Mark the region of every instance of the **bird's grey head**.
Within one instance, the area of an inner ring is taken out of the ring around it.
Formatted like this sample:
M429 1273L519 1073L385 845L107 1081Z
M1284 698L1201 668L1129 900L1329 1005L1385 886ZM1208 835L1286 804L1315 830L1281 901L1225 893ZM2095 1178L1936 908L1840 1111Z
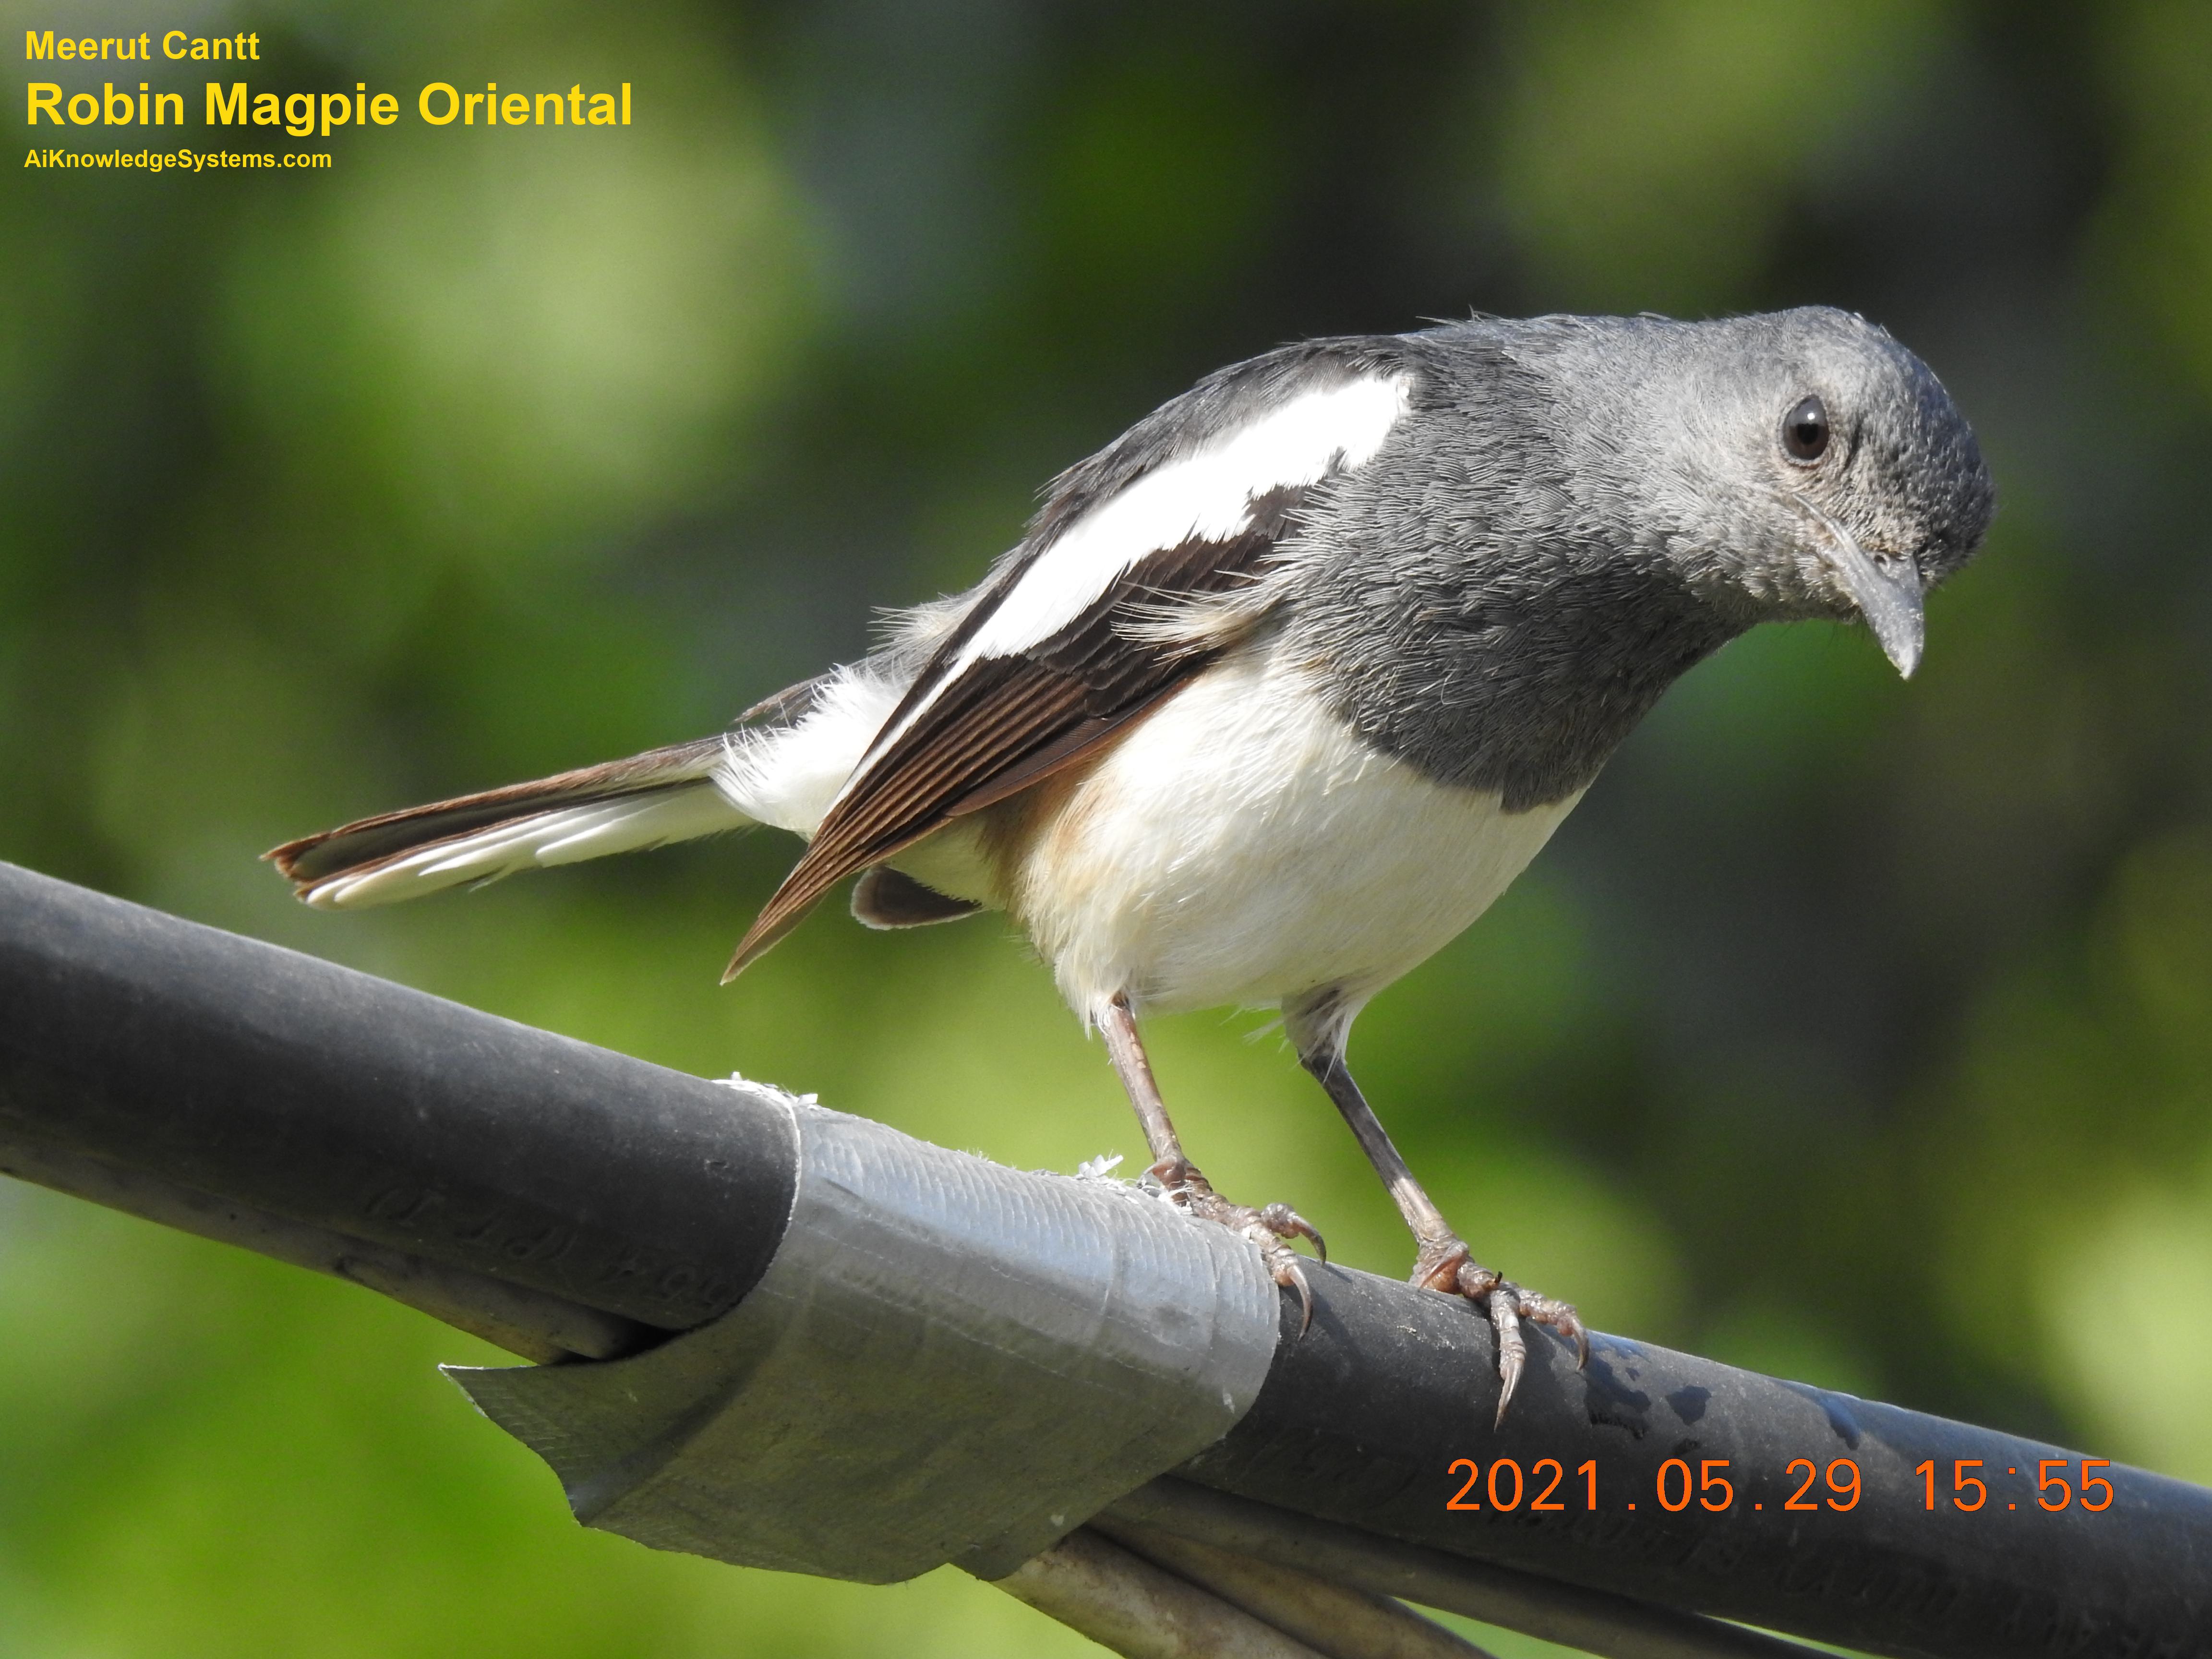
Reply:
M1972 431L1930 371L1879 328L1834 309L1807 310L1696 324L1656 318L1480 319L1403 337L1352 365L1414 369L1409 410L1374 465L1348 476L1308 509L1289 626L1302 658L1321 666L1338 708L1365 739L1443 781L1500 791L1509 810L1565 799L1588 783L1610 752L1683 672L1759 622L1863 618L1899 672L1910 674L1921 655L1923 595L1975 552L1993 513L1993 489Z
M1863 620L1900 673L1910 676L1922 655L1923 594L1966 562L1980 544L1994 512L1993 485L1972 429L1930 369L1882 330L1850 313L1820 307L1698 325L1636 319L1637 404L1623 456L1667 503L1656 518L1670 528L1664 554L1706 602L1741 623L1819 617ZM1604 419L1604 410L1584 408L1584 420Z

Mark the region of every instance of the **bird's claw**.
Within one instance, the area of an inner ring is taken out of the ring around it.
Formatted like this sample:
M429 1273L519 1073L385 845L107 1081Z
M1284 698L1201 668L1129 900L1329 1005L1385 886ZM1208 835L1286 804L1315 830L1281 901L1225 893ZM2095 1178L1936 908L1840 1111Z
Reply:
M1265 1206L1259 1213L1262 1224L1279 1237L1302 1237L1310 1243L1319 1261L1325 1266L1328 1261L1325 1239L1311 1224L1285 1204L1276 1202Z
M1530 1291L1474 1262L1464 1243L1454 1237L1422 1249L1410 1281L1415 1285L1462 1297L1485 1309L1496 1334L1501 1390L1495 1422L1501 1423L1526 1364L1526 1344L1521 1328L1522 1320L1547 1325L1576 1343L1578 1370L1588 1364L1588 1332L1573 1304Z
M1327 1261L1326 1244L1318 1231L1286 1205L1278 1202L1259 1209L1234 1203L1218 1195L1202 1174L1186 1160L1164 1160L1147 1171L1158 1182L1167 1197L1191 1214L1224 1226L1253 1242L1277 1285L1296 1291L1301 1304L1301 1336L1310 1325L1314 1304L1310 1283L1288 1242L1292 1237L1307 1238L1323 1263Z

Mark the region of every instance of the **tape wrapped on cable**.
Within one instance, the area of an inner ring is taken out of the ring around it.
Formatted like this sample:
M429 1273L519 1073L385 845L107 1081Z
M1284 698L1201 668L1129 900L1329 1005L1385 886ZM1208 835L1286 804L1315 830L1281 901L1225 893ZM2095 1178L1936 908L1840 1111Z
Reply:
M779 1251L757 1286L722 1317L630 1358L535 1368L447 1368L483 1412L552 1466L580 1522L653 1546L750 1565L872 1583L902 1582L950 1561L987 1578L1002 1577L1121 1496L1218 1441L1247 1412L1264 1382L1278 1342L1280 1293L1248 1243L1120 1181L1016 1171L756 1085L738 1084L789 1113L800 1152L793 1212Z

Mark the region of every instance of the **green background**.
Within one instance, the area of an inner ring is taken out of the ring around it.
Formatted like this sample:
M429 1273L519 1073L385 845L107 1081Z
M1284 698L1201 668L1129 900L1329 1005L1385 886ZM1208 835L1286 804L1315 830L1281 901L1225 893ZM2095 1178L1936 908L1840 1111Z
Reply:
M283 5L176 16L7 7L5 27L258 31L257 91L394 90L400 125L333 138L331 172L151 176L0 170L0 857L697 1073L742 1071L1024 1168L1140 1148L1109 1072L1001 921L878 937L826 910L731 990L715 974L793 849L766 832L355 916L306 912L255 854L343 818L707 733L750 701L866 646L872 610L964 586L1018 533L1038 483L1207 369L1291 337L1553 308L1711 314L1820 301L1865 311L1931 362L1981 431L2003 500L1984 558L1931 602L1927 665L1902 685L1862 632L1808 625L1746 638L1674 690L1493 915L1364 1016L1352 1054L1388 1124L1481 1255L1617 1330L2212 1480L2212 568L2205 556L2212 420L2212 10L2190 5L1182 3L828 0L754 6ZM431 1370L490 1351L365 1293L14 1185L0 1191L0 1656L1073 1653L1076 1638L957 1574L869 1589L715 1567L575 1529L550 1479ZM1228 1192L1296 1203L1353 1264L1402 1273L1411 1249L1346 1134L1260 1021L1209 1013L1159 1024L1156 1057L1194 1154ZM635 90L628 130L428 130L411 112L424 82Z

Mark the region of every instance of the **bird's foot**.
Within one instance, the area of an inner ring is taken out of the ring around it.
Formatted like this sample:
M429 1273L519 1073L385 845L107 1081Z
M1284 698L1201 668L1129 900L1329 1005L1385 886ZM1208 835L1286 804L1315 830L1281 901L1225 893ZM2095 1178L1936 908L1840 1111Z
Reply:
M1186 1159L1169 1159L1152 1166L1148 1172L1159 1184L1167 1199L1194 1215L1224 1226L1253 1242L1277 1284L1296 1291L1302 1306L1301 1334L1310 1323L1313 1306L1311 1289L1289 1241L1296 1237L1310 1240L1322 1262L1327 1261L1326 1245L1320 1233L1288 1206L1276 1202L1258 1209L1234 1203L1218 1195L1201 1172Z
M1526 1346L1520 1323L1525 1320L1549 1326L1576 1343L1578 1369L1588 1363L1589 1347L1587 1332L1572 1304L1530 1291L1473 1261L1468 1248L1454 1235L1446 1234L1440 1239L1423 1244L1409 1282L1417 1286L1463 1297L1485 1310L1496 1334L1501 1393L1495 1421L1501 1423L1525 1365Z

